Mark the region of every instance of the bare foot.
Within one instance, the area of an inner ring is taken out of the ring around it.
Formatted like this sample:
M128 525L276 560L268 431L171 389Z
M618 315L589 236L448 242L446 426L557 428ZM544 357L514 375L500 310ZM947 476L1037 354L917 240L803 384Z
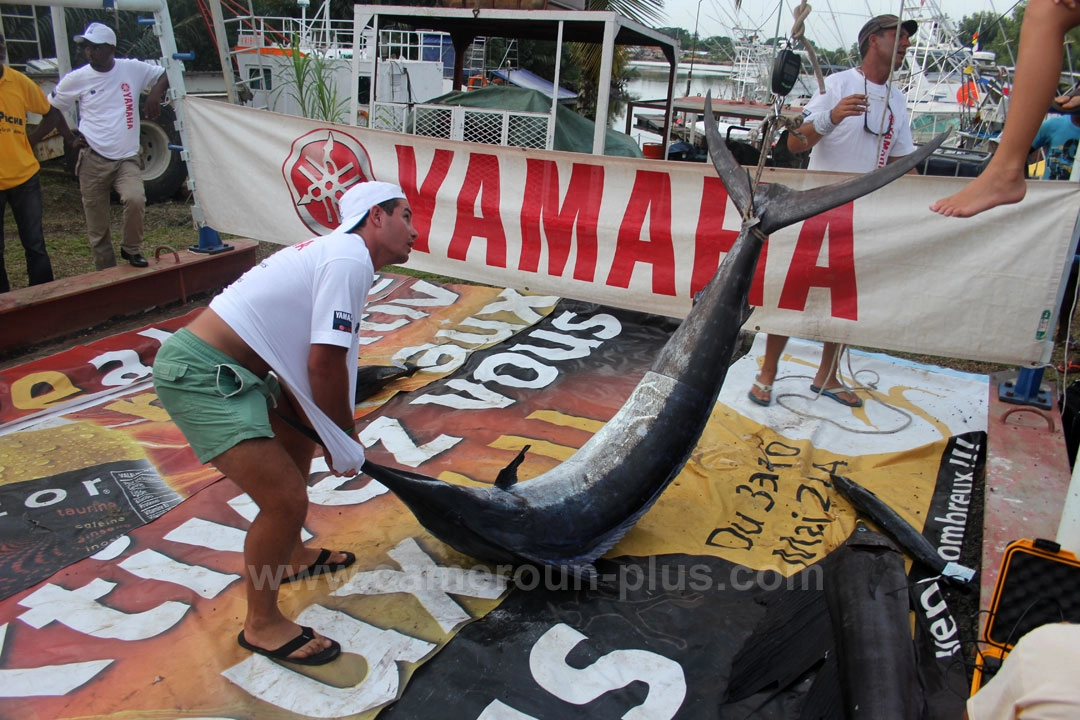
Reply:
M948 217L970 217L996 206L1017 203L1025 197L1026 185L1022 172L998 171L988 166L985 171L956 194L939 200L930 206L931 210Z

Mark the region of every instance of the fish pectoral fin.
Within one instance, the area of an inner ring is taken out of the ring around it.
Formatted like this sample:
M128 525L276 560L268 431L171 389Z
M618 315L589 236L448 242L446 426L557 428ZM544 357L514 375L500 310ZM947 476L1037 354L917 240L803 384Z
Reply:
M525 445L514 459L498 473L497 477L494 483L495 487L502 490L508 490L516 484L518 480L517 475L517 469L524 460L527 451L530 449L531 445Z

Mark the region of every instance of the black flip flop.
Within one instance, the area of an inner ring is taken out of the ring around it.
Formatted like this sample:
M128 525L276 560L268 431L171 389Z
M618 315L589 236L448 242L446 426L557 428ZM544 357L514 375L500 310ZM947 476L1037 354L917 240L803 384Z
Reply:
M346 556L345 560L339 563L327 563L333 551L321 547L320 553L315 563L283 579L282 584L317 577L324 574L329 574L348 567L354 563L356 559L355 554L345 551L341 551Z
M326 664L337 658L341 653L341 645L336 641L330 639L331 645L319 653L299 658L292 658L288 656L316 638L312 627L301 626L301 634L274 650L269 650L255 646L247 642L243 630L239 634L237 640L240 646L252 652L263 655L277 661L287 662L299 665L314 666Z

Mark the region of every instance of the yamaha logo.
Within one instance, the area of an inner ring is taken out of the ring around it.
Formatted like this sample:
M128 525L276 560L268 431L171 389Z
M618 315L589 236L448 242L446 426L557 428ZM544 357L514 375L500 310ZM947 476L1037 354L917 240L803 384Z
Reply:
M363 146L353 137L338 130L320 129L303 135L294 141L289 155L282 168L283 176L290 190L295 208L302 222L313 232L319 235L327 234L337 228L341 221L337 202L346 190L357 183L374 180L369 157Z

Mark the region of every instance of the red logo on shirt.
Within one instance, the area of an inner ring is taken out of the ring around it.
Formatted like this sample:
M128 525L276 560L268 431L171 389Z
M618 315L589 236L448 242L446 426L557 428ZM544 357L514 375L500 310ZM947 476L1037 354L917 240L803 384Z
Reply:
M297 213L304 224L314 233L322 235L335 230L342 220L338 211L338 200L348 188L357 183L374 180L369 157L364 147L354 138L340 130L320 129L303 135L294 141L289 155L282 167L283 176L290 190Z

